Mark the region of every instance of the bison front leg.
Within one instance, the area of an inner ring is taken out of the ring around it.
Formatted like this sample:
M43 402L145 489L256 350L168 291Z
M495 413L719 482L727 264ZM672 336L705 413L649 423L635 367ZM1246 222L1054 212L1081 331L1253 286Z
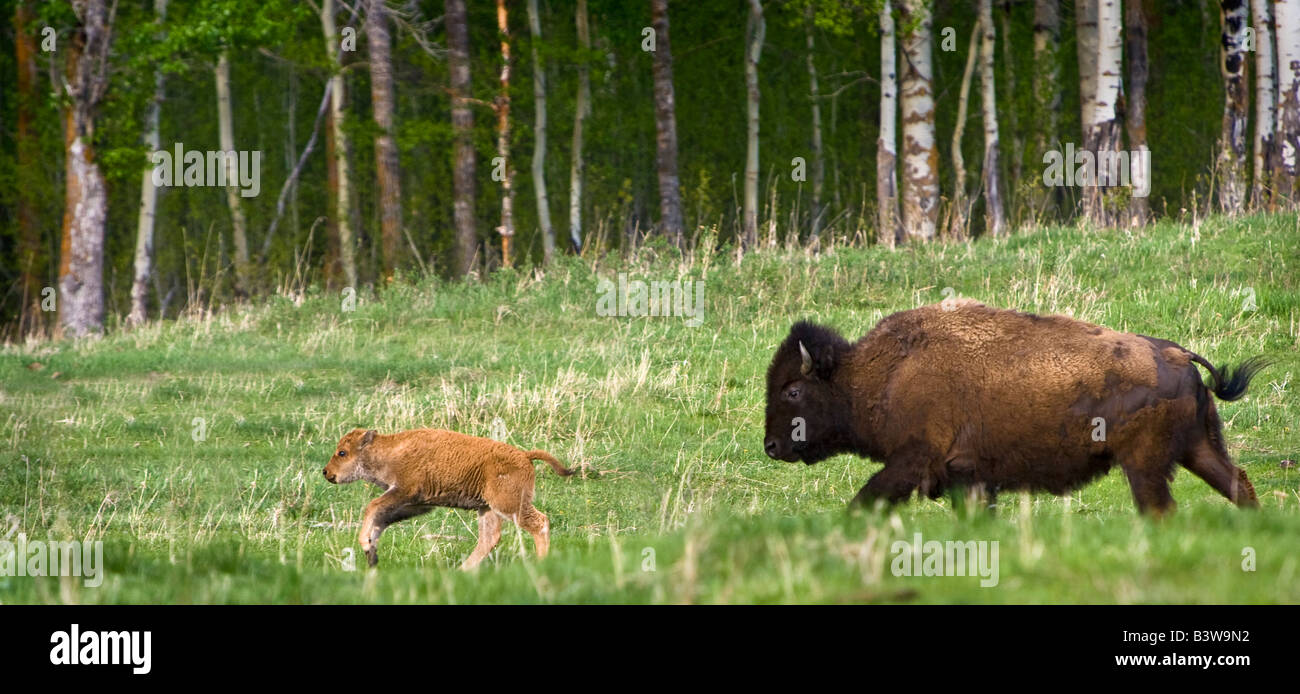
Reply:
M880 504L891 505L907 500L918 485L920 480L914 469L909 466L887 464L885 468L873 475L853 499L850 505L851 509L864 508L871 509Z
M369 503L365 512L359 536L359 540L371 568L377 565L377 545L379 537L388 526L405 519L427 512L431 507L412 503L405 497L387 492Z

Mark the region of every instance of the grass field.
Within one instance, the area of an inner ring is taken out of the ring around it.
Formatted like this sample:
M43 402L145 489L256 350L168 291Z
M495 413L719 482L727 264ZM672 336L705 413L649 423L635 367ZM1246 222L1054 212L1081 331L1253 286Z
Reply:
M105 575L99 588L68 578L0 577L0 601L109 603L856 602L1140 603L1300 603L1300 470L1281 463L1299 458L1300 220L1288 215L1206 220L1197 229L1168 222L1130 233L1051 229L968 245L936 245L891 251L875 248L771 249L745 257L677 257L651 248L617 265L567 258L543 273L504 271L481 283L398 283L344 311L340 296L315 290L221 313L122 331L94 341L5 345L0 353L0 508L9 538L103 540ZM1240 402L1219 403L1230 451L1250 475L1262 501L1258 512L1239 511L1192 474L1180 470L1172 489L1180 511L1162 522L1138 518L1119 470L1069 497L1004 494L995 514L954 509L949 501L916 500L889 513L848 515L844 505L880 465L844 455L811 467L768 460L762 453L764 373L775 347L796 318L811 317L856 338L886 314L941 300L952 293L1019 310L1068 314L1109 327L1172 339L1220 364L1263 353L1275 361ZM418 427L448 428L548 450L570 465L590 465L587 476L561 479L539 463L537 505L552 519L552 554L542 562L510 523L495 554L473 575L454 570L475 544L474 514L445 508L391 527L381 540L379 570L367 571L356 541L360 512L376 490L361 483L336 488L320 475L337 439L354 425L390 431ZM681 317L608 317L597 315L597 279L621 273L641 280L706 279L704 324L691 328ZM893 542L924 540L998 541L998 583L986 589L975 576L895 577Z

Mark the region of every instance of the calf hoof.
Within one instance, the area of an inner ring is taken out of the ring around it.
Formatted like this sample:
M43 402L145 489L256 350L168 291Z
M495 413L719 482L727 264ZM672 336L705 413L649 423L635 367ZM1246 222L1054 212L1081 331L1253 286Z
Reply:
M378 562L377 553L377 549L372 548L372 549L366 551L366 554L368 566L372 568L377 566Z

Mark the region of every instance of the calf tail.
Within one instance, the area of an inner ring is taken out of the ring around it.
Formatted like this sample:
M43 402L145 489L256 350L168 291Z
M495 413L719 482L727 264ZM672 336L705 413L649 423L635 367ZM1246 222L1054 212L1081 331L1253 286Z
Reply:
M540 450L533 450L524 452L525 456L530 460L541 460L547 462L556 473L561 476L566 477L574 474L575 470L564 467L559 460L548 453Z
M1207 368L1211 378L1210 390L1219 398L1225 401L1234 401L1244 396L1250 382L1258 372L1269 366L1271 362L1261 357L1255 357L1245 360L1234 369L1230 366L1225 366L1222 371L1218 370L1207 360L1200 356L1189 352L1191 360Z

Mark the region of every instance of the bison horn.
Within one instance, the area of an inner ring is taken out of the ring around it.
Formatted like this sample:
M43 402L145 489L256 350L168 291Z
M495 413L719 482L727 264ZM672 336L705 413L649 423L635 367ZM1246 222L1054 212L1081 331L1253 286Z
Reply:
M813 367L811 355L802 342L799 342L799 347L802 359L801 371L804 376L811 375Z

